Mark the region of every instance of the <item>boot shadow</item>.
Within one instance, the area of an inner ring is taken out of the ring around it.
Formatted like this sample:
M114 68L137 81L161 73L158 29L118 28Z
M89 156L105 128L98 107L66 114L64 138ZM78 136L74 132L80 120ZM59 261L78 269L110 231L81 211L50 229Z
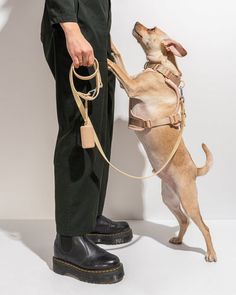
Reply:
M0 220L0 231L5 234L6 239L15 240L21 241L23 245L33 252L45 262L51 270L52 268L53 245L55 236L55 230L54 221L50 220Z

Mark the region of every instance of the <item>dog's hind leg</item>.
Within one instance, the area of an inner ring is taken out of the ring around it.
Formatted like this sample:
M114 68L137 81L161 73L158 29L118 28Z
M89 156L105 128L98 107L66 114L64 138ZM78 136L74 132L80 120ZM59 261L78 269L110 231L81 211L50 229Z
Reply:
M194 222L198 227L202 233L204 237L206 244L207 248L207 252L205 257L206 261L212 262L217 260L216 254L212 243L211 235L209 229L203 220L200 212L197 195L197 189L196 184L194 180L183 183L182 183L181 187L177 187L178 191L180 197L181 203L184 209L188 215Z
M188 217L185 214L182 210L179 198L172 188L165 182L162 179L162 198L164 203L174 215L177 219L180 227L179 233L177 237L172 237L169 241L170 243L177 244L181 244L183 239L183 237L188 227L189 223Z

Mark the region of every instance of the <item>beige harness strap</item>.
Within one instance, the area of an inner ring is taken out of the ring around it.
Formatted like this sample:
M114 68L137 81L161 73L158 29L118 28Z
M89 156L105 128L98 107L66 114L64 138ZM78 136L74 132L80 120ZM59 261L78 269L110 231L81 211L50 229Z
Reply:
M174 114L173 114L168 117L162 119L150 120L142 120L141 118L137 118L134 116L129 118L129 125L138 126L136 127L145 128L151 128L163 126L167 125L171 125L175 127L179 126L179 125L181 121L181 115L178 113Z
M79 109L84 120L87 120L92 127L94 135L94 140L97 147L102 156L109 165L114 169L120 173L128 177L135 179L146 179L150 178L159 174L164 170L171 160L175 154L180 144L182 137L183 131L185 124L185 115L184 104L182 99L180 99L181 116L181 120L179 132L176 142L168 158L163 166L159 170L148 176L137 176L129 174L121 170L111 163L106 156L100 142L95 130L89 117L87 117L86 110L81 99L82 98L88 99L88 94L83 94L75 89L74 83L73 74L79 79L88 80L95 77L96 75L100 77L98 62L95 58L95 63L94 67L96 74L94 73L92 76L82 77L77 74L72 63L69 74L69 78L70 84L74 98ZM97 85L96 92L96 98L99 93L99 88ZM178 91L176 95L179 95ZM97 78L99 82L99 77Z
M166 78L172 81L175 85L179 86L181 82L181 78L178 76L177 76L170 70L163 65L161 64L157 64L148 62L144 65L144 69L148 69L149 68L160 73Z

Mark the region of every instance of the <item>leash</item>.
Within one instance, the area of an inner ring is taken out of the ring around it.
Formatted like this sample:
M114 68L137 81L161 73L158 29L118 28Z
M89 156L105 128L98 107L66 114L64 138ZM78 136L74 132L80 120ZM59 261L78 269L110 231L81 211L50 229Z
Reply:
M175 144L168 158L163 166L157 171L153 170L153 174L146 176L138 176L127 173L118 168L109 161L105 154L95 130L91 121L88 115L88 102L94 100L99 95L100 89L102 86L102 82L99 68L99 64L96 58L93 67L94 67L94 74L87 76L82 76L78 74L75 69L72 63L69 74L69 79L72 92L77 105L84 120L84 126L81 126L81 139L83 148L92 148L96 146L104 159L110 166L118 172L130 178L142 180L150 178L156 176L162 172L166 167L169 163L175 154L181 142L183 132L185 125L185 116L184 99L181 86L180 88L180 92L179 94L178 87L170 80L167 82L174 85L171 86L176 90L177 98L179 102L181 115L181 119L179 133ZM83 93L76 90L74 83L74 74L78 79L85 80L90 80L94 78L96 79L96 88L92 90L87 93ZM82 99L86 102L83 105ZM168 80L168 78L165 79Z

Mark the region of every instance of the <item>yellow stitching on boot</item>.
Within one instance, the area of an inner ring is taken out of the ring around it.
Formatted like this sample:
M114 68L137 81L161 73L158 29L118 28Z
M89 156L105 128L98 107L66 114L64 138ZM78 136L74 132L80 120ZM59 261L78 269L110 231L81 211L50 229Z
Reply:
M108 270L103 270L99 271L93 270L86 270L72 264L59 259L54 257L54 261L55 260L58 262L71 267L79 270L84 272L95 273L105 273L112 272L119 269L122 266L120 265L119 267Z
M113 234L99 233L91 233L87 234L87 236L94 235L98 236L97 235L113 236L120 235L124 233L126 233L132 230L130 229L127 230L122 232L121 232Z

